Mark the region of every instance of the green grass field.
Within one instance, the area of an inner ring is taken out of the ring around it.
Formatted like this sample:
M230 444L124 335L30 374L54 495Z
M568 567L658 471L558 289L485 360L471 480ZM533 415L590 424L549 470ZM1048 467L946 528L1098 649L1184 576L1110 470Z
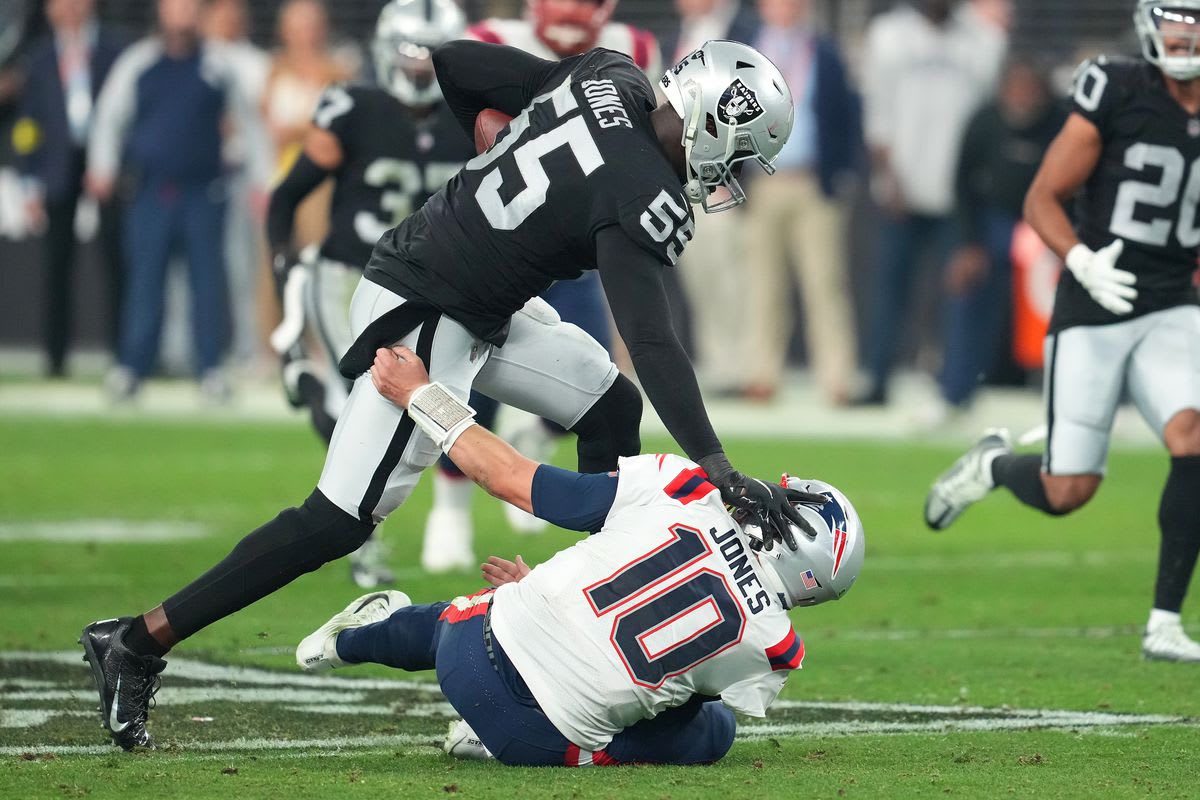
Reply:
M222 556L243 533L306 495L319 471L322 449L302 424L69 420L0 418L0 777L2 797L420 796L609 798L992 797L1200 797L1200 668L1140 661L1137 634L1148 610L1158 544L1155 516L1167 458L1153 451L1115 453L1107 487L1090 507L1064 521L1042 518L1000 495L968 513L951 533L934 537L921 524L920 507L930 479L956 455L945 447L854 442L728 441L735 464L766 476L787 469L828 479L853 497L868 529L868 556L859 584L841 603L793 613L807 651L804 669L790 678L780 706L766 721L744 720L733 752L716 767L526 771L450 760L437 749L451 712L427 677L368 667L317 680L299 673L291 659L295 643L357 594L342 563L329 566L183 643L174 653L151 725L164 750L130 755L111 749L94 713L95 695L75 641L81 626L92 619L144 611ZM425 485L384 527L404 589L422 603L479 588L477 574L430 578L414 570L430 489ZM562 531L528 539L508 533L498 506L481 496L476 501L477 551L541 560L572 540ZM1198 611L1194 602L1185 619L1194 633Z

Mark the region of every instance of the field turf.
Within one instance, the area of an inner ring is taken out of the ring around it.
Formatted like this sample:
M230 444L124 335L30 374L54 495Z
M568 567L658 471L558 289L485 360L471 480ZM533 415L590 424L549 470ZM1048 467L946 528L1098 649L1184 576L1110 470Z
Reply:
M1167 460L1158 450L1114 453L1108 483L1092 505L1066 520L1044 519L1000 495L972 510L948 534L932 535L920 521L925 487L956 453L945 445L729 440L734 464L765 476L786 469L832 481L853 498L867 526L868 556L859 584L843 602L793 613L808 655L768 720L742 720L738 742L726 760L712 767L528 770L453 761L436 749L451 712L427 677L368 667L314 680L296 671L290 651L297 641L356 595L344 564L330 565L184 643L173 653L151 726L165 749L129 756L107 746L76 640L80 627L91 619L140 612L220 558L244 532L305 497L319 471L322 449L303 424L142 420L63 420L6 416L0 424L0 797L354 797L575 798L1038 797L1200 797L1200 667L1140 661L1137 634L1148 610L1158 544L1155 517ZM384 526L403 589L421 603L478 589L477 574L426 577L415 568L430 486L425 484ZM525 539L508 532L497 505L480 495L475 505L478 555L522 553L532 564L572 540L563 531ZM1199 611L1194 601L1184 617L1194 634ZM569 466L572 453L564 446L557 459ZM646 442L647 451L670 446L662 440Z

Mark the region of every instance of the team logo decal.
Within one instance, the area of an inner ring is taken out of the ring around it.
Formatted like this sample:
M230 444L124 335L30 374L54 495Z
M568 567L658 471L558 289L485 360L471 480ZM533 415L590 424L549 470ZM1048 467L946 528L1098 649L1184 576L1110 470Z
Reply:
M744 125L761 116L764 111L755 94L739 77L733 81L721 96L718 105L718 117L728 125Z
M817 510L820 516L824 519L833 535L832 546L832 553L834 561L831 578L835 578L838 574L848 541L846 514L844 510L830 492L822 492L828 501Z

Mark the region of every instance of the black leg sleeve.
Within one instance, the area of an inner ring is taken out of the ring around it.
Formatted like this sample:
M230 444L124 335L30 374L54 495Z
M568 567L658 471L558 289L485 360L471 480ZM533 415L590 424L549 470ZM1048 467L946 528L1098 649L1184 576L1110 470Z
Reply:
M362 522L334 505L318 490L314 490L301 507L288 509L241 540L226 558L163 603L163 608L173 632L180 640L270 594L302 575L355 550L371 535L375 525Z
M642 407L641 395L635 385L623 375L618 375L616 381L571 430L577 435L578 472L583 473L598 473L616 470L618 457L637 455L640 451L640 422Z
M992 472L995 485L1007 487L1018 500L1027 505L1053 516L1059 516L1067 513L1053 508L1050 504L1041 479L1041 456L1034 454L1009 454L999 456L993 461Z
M1161 544L1155 595L1155 608L1175 612L1180 612L1200 551L1200 456L1172 457L1171 469L1163 492L1158 515L1161 532Z

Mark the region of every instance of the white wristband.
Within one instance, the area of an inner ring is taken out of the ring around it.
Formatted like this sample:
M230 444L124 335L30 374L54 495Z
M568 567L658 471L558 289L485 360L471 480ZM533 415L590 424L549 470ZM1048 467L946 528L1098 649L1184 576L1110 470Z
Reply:
M467 429L475 424L475 410L448 390L445 386L437 382L433 382L420 387L411 394L408 406L408 413L418 427L433 440L438 447L448 454L459 436Z

